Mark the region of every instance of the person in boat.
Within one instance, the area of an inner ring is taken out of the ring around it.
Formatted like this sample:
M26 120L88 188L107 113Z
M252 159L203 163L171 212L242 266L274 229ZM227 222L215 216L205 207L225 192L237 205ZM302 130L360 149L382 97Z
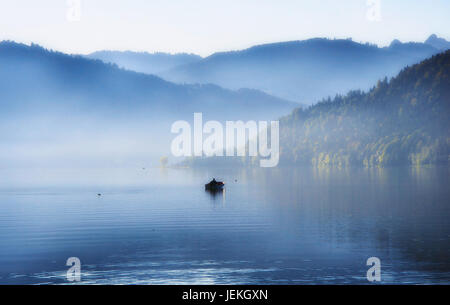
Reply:
M218 189L223 187L224 185L224 183L222 182L218 182L214 177L213 180L209 183L204 186L208 189Z
M223 185L225 183L221 182L216 181L216 180L214 177L213 179L210 183L210 185L217 185L215 186L219 185Z

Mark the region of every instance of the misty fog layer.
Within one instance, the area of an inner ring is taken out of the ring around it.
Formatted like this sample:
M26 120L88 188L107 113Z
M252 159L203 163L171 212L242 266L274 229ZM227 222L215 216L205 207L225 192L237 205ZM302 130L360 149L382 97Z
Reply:
M192 122L194 112L202 113L204 121L249 120L272 120L289 114L298 104L252 89L227 90L214 84L180 85L166 81L156 76L121 69L114 65L97 60L50 51L36 45L28 46L11 42L1 42L0 47L0 132L0 158L2 166L63 166L67 164L97 166L125 165L140 166L157 165L162 156L171 156L170 145L175 135L170 132L172 123L178 120ZM346 95L327 99L307 109L299 108L280 121L281 164L336 165L341 166L356 165L423 164L448 162L448 106L449 100L448 51L421 64L407 68L391 81L384 79L368 92L353 91ZM229 80L240 84L241 79L260 85L266 83L273 92L282 82L284 94L290 92L284 85L306 94L321 95L332 86L344 90L348 84L364 89L370 79L391 73L404 65L436 51L443 42L436 37L424 44L395 42L388 48L357 44L349 40L329 40L319 39L259 46L244 51L216 54L203 60L187 57L197 63L179 66L174 70L198 67L227 69L231 74L216 73L218 83ZM221 160L222 164L235 164L235 160ZM203 164L216 163L210 160L202 160ZM193 165L197 160L188 160L187 164ZM169 56L172 65L175 59Z
M155 76L123 70L103 62L46 50L36 45L28 46L11 42L1 42L0 47L0 100L1 114L0 129L1 147L0 158L3 166L58 165L77 162L100 166L119 164L158 164L159 157L170 155L170 143L174 136L170 131L171 124L177 120L192 121L194 112L201 112L206 120L268 120L287 114L295 108L295 104L252 89L233 91L221 88L215 85L178 85L163 80Z

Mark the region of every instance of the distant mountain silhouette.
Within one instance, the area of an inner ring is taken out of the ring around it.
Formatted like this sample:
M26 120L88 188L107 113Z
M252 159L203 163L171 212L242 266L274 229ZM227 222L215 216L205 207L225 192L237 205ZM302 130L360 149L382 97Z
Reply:
M215 85L177 85L161 79L155 76L124 70L110 64L106 64L99 60L86 59L80 56L72 56L48 50L36 45L29 46L12 42L1 42L0 47L0 105L4 111L9 110L33 111L46 108L52 109L70 107L89 112L101 111L121 113L130 112L138 112L147 115L155 114L159 117L163 114L174 116L192 115L194 111L202 112L218 119L263 119L274 118L293 109L294 104L255 90L245 89L234 91L223 89Z
M437 37L437 35L433 34L425 41L425 45L426 44L430 45L439 50L443 50L444 51L448 49L450 49L450 42L442 38Z
M98 51L85 56L88 58L101 60L107 63L112 63L117 65L122 68L148 74L157 74L180 65L188 64L196 62L202 59L199 55L183 53L178 54L158 53L137 52L125 51L124 52L118 51Z
M171 141L176 136L171 133L171 124L177 120L185 120L192 123L194 112L203 112L203 120L269 120L290 112L297 105L252 89L233 91L214 85L178 85L164 80L156 76L121 69L114 65L80 56L72 56L48 50L36 45L29 46L12 42L0 42L0 164L11 166L117 166L142 166L148 164L158 164L161 156L170 156Z
M325 96L332 96L354 89L368 90L371 85L381 78L393 76L406 66L414 64L439 52L435 47L424 43L403 43L396 41L388 47L380 48L375 45L358 43L351 40L314 38L309 40L285 42L255 46L245 50L228 52L216 53L197 62L180 66L159 75L172 82L187 83L213 83L230 89L251 88L262 90L267 93L294 101L309 104Z

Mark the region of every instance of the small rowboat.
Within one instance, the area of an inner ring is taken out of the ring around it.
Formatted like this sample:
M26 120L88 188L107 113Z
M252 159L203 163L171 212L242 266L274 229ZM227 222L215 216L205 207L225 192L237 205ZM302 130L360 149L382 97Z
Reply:
M225 185L223 182L216 181L214 178L212 181L207 184L205 184L205 190L216 191L218 191L223 190L223 189Z

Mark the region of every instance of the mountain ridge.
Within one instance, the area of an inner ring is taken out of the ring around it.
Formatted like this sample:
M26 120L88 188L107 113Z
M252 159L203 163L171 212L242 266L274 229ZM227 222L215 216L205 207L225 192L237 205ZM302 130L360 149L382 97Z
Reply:
M444 50L444 51L450 48L450 41L447 41L446 39L438 37L436 34L433 34L429 36L429 38L424 43L432 46L440 50Z
M177 107L166 111L175 113L180 110L179 106L186 107L186 111L202 110L207 113L215 106L221 110L211 112L232 114L232 106L249 106L254 111L268 112L278 109L283 112L290 108L294 108L295 104L266 94L253 89L248 89L237 91L226 90L214 84L194 85L183 85L171 83L157 76L122 69L115 65L77 55L70 55L46 49L34 44L30 46L9 41L0 42L0 63L3 68L0 74L3 100L2 105L7 104L8 97L22 97L21 101L36 99L36 90L48 99L55 97L60 94L69 100L80 95L80 100L91 99L96 99L96 103L114 106L119 106L120 102L124 103L128 107L135 105L140 106L152 104L159 107ZM248 109L241 113L237 107L235 116L241 115L249 118ZM22 85L22 89L17 88ZM263 108L268 107L267 111Z
M99 59L106 63L110 63L115 64L122 68L129 70L149 74L157 74L183 64L193 63L202 59L202 57L198 55L190 53L180 53L172 54L161 52L150 53L146 52L123 51L104 50L100 51L97 51L84 56L91 59Z
M178 83L214 83L226 88L235 89L242 87L258 89L269 94L305 104L311 104L315 101L325 96L331 96L355 89L369 89L374 82L387 76L392 77L404 67L418 62L440 52L435 47L424 43L403 43L399 42L390 46L381 48L373 44L368 43L362 44L349 39L338 39L315 38L307 40L282 42L258 45L242 50L215 53L197 62L176 67L159 75L165 79Z
M37 45L27 45L10 42L0 42L0 163L17 166L64 166L68 164L77 164L81 166L140 166L149 162L157 165L160 156L170 156L171 142L175 136L171 131L172 124L179 120L193 122L193 112L202 112L204 120L224 121L229 120L269 120L290 112L298 105L250 88L234 91L211 84L191 85L174 84L153 75L122 69L115 65L77 55L70 55L45 49Z

